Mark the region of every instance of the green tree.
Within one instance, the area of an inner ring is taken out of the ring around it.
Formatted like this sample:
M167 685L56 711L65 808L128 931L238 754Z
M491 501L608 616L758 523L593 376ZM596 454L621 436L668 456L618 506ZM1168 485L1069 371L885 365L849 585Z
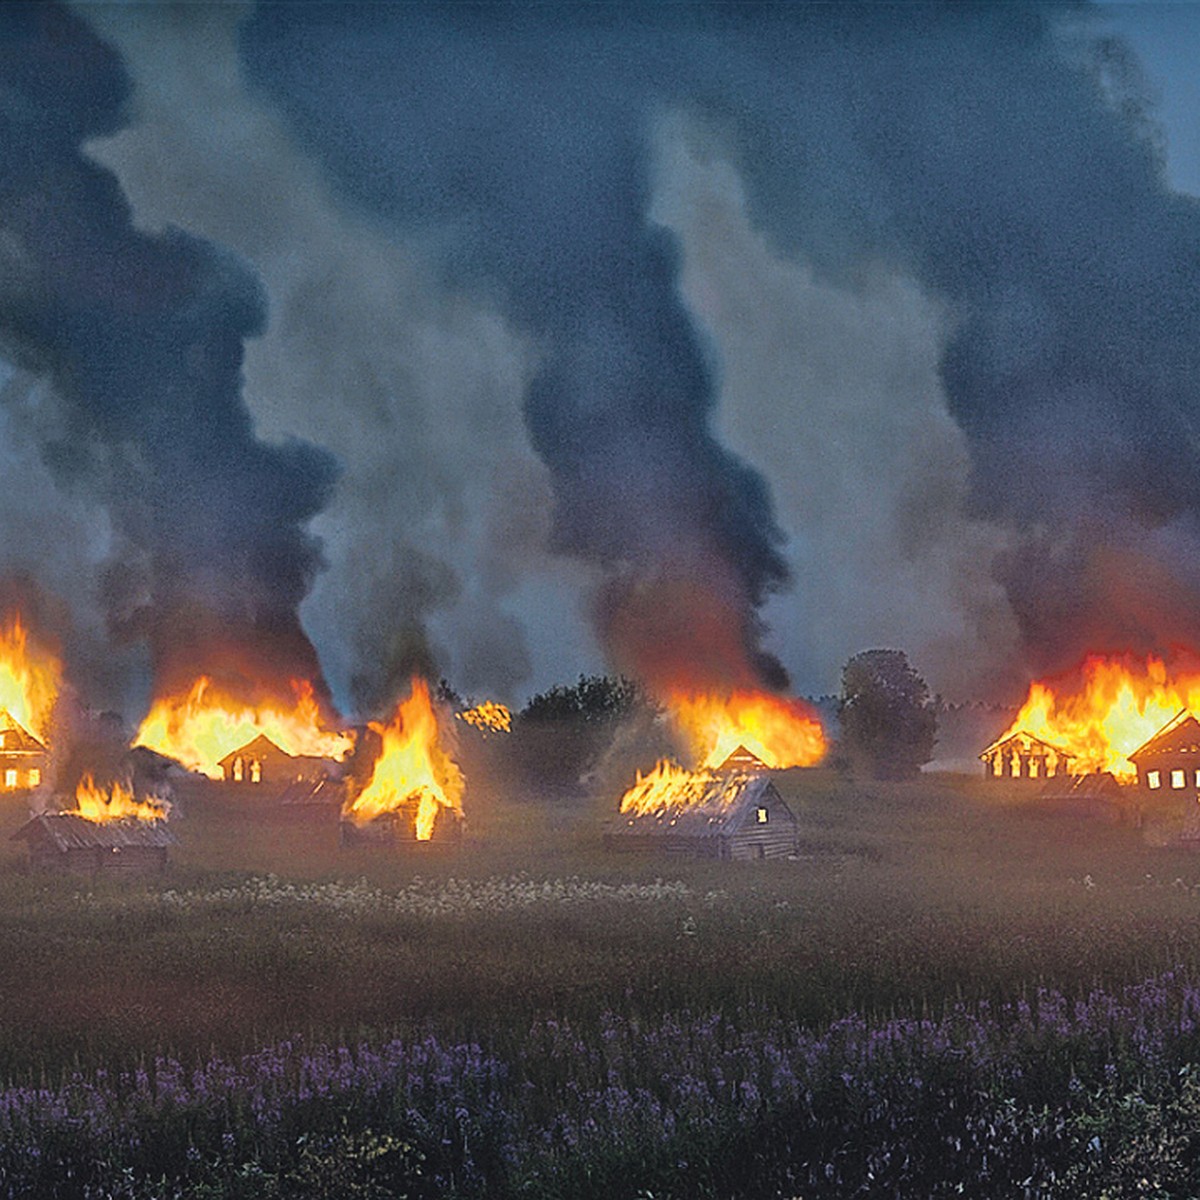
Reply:
M839 710L842 754L854 771L878 779L906 779L916 777L922 765L932 758L937 726L937 703L923 678L914 670L901 650L878 649L861 652L850 659L843 670Z

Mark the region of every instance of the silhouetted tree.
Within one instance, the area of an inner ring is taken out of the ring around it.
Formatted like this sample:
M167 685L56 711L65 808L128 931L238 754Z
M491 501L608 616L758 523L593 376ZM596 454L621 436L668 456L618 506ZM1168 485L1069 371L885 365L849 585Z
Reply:
M842 733L841 749L853 770L880 779L905 779L917 776L921 766L932 758L937 726L937 703L923 678L912 668L902 650L877 649L861 652L850 659L843 670L839 713Z
M581 674L577 684L570 687L556 685L545 692L534 695L520 714L523 719L538 721L566 719L588 722L606 722L622 718L649 702L643 689L639 684L623 676L615 677L600 675L585 676Z

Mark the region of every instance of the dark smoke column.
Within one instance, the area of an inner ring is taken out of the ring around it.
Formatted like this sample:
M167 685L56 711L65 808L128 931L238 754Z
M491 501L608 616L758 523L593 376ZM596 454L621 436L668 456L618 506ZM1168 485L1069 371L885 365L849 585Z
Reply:
M680 50L650 7L406 4L261 6L243 32L249 76L278 102L309 150L319 157L351 205L384 214L418 241L429 232L449 284L495 295L511 322L530 338L541 361L526 398L525 417L532 443L553 474L555 550L604 567L610 580L598 605L599 633L615 665L658 686L753 687L785 683L783 667L761 651L757 607L788 576L766 483L719 444L711 431L716 371L679 296L677 253L671 237L648 223L653 121L680 90Z
M233 695L248 698L268 680L285 687L290 676L320 682L320 667L296 613L319 562L319 549L302 525L323 507L334 481L329 457L307 445L268 446L256 440L240 390L244 339L263 330L265 300L251 271L216 248L176 230L154 237L136 230L116 180L81 153L83 142L121 128L128 84L117 56L68 10L49 5L0 7L0 349L13 364L48 378L61 405L57 435L42 450L62 486L85 490L108 508L116 531L133 550L138 566L113 567L105 583L114 626L150 642L156 695L187 689L200 672L215 677Z

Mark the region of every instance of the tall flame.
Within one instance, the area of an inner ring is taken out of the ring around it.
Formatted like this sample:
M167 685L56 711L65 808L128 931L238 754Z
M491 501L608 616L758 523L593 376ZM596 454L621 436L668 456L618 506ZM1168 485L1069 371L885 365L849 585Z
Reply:
M442 746L438 721L426 682L419 678L413 678L410 696L400 703L390 723L372 723L370 728L382 738L382 748L369 783L347 808L345 815L357 823L364 823L386 813L391 813L415 805L415 834L418 841L430 840L439 810L445 808L461 814L461 801L465 785L461 770Z
M1034 682L1015 721L1003 737L1019 732L1029 733L1067 752L1073 759L1072 772L1110 771L1120 779L1131 781L1137 772L1127 757L1185 708L1200 714L1200 664L1183 657L1169 667L1163 659L1151 656L1143 661L1130 656L1117 657L1089 656L1076 674Z
M61 665L57 657L31 638L19 615L12 615L0 624L0 709L6 710L18 723L35 736L44 741L49 731L51 715L61 687Z
M143 802L136 799L133 790L115 781L107 788L97 785L92 775L87 774L76 787L75 797L76 807L72 812L91 822L99 823L131 817L140 820L158 820L167 818L170 806L164 802Z
M156 699L138 731L134 743L157 751L215 779L221 778L220 761L228 754L263 734L288 754L343 759L354 744L349 735L327 729L311 682L294 678L290 684L294 699L292 703L273 699L251 704L221 693L206 675L199 677L187 693Z
M688 740L697 761L707 768L719 767L738 747L744 747L772 769L816 765L825 755L826 743L819 720L810 706L800 700L758 690L743 689L724 694L675 692L665 701L671 720Z

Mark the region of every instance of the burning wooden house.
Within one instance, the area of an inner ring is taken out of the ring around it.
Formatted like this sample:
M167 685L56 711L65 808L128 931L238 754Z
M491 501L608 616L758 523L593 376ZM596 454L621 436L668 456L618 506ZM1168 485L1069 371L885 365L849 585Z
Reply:
M622 799L620 815L604 839L607 848L614 851L662 853L729 860L747 860L786 857L796 852L798 839L797 821L767 773L690 771L662 762L654 772L638 780Z
M145 874L159 872L167 865L169 849L176 842L166 823L171 803L158 797L136 798L131 787L116 782L100 787L87 775L76 788L73 810L37 813L13 835L12 840L26 842L31 866L94 874Z
M743 745L738 745L720 765L717 769L723 772L736 772L749 773L764 772L770 770L768 764L761 758L749 750Z
M232 751L219 761L218 765L226 782L249 785L292 783L296 781L318 780L325 775L329 767L329 761L323 758L290 754L264 734L260 734L251 741Z
M1109 822L1116 822L1130 816L1136 820L1136 814L1127 813L1124 790L1112 772L1090 772L1077 775L1060 775L1048 780L1038 796L1043 811L1056 814L1088 817Z
M1136 769L1138 786L1148 792L1164 790L1200 794L1200 722L1184 709L1147 741L1127 756Z
M0 790L7 791L30 789L40 786L45 775L47 754L47 748L14 719L7 710L0 709Z
M1006 733L980 753L979 758L983 761L985 777L989 779L1019 779L1032 780L1053 778L1071 773L1072 756L1062 748L1021 730Z
M300 821L334 821L338 819L349 798L349 781L324 774L316 779L303 779L295 780L286 786L278 798L281 812Z

